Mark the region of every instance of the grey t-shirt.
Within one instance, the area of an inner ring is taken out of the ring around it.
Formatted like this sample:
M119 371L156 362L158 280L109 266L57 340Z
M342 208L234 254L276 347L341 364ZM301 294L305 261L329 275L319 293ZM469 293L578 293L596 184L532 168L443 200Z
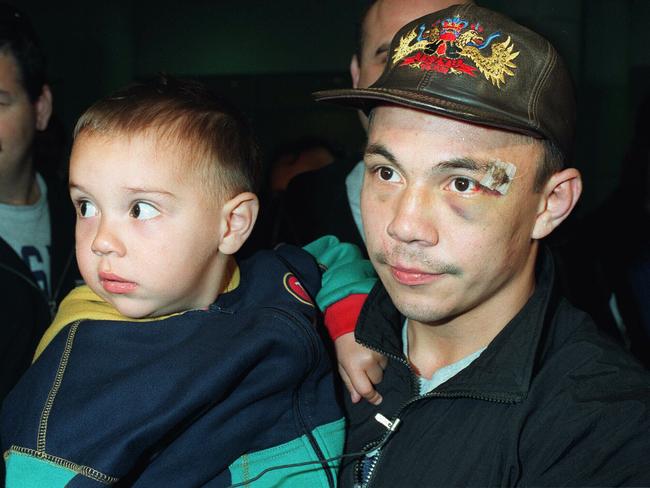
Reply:
M49 208L47 204L47 188L42 176L37 173L36 177L40 192L39 200L34 205L12 205L0 203L0 237L8 243L32 272L36 281L46 294L50 296L51 277L50 266L50 252L51 240Z
M435 371L430 379L422 376L418 376L420 387L420 394L424 395L432 391L437 387L451 378L471 364L474 360L478 358L485 348L481 348L456 362L442 367ZM405 357L408 358L408 341L407 326L408 322L406 319L402 328L403 350Z

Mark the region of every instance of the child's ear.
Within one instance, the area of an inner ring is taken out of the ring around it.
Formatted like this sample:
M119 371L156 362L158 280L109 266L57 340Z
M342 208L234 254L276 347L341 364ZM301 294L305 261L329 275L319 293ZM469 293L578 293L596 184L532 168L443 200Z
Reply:
M222 208L222 217L220 227L220 238L219 251L225 254L230 255L238 251L250 235L256 220L259 209L259 202L257 196L250 192L244 192L237 195L225 203Z
M531 238L540 239L548 235L566 219L575 206L582 192L582 185L581 176L578 170L574 168L568 168L552 175L544 187L536 220Z

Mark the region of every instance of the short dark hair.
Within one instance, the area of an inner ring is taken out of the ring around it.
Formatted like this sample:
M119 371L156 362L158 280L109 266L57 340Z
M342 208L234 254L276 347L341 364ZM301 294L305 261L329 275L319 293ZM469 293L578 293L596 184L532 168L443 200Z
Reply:
M564 168L565 164L565 157L562 152L555 143L548 139L542 139L541 141L543 153L542 156L542 160L538 163L533 190L536 192L541 192L544 186L551 176Z
M42 93L43 85L47 84L46 71L46 57L39 44L36 35L28 18L20 11L8 3L0 3L0 53L11 54L15 60L19 71L19 81L27 93L31 101L35 102Z
M96 102L82 114L77 123L73 135L75 139L83 134L116 136L129 136L152 133L158 140L179 144L183 149L183 164L187 164L190 170L197 172L213 195L229 198L242 191L254 191L259 173L258 148L250 127L242 113L224 99L198 81L174 78L166 75L159 75L155 79L132 84Z
M356 48L355 52L357 57L358 63L361 64L362 60L362 56L364 40L364 23L371 7L375 4L377 0L367 0L364 4L359 18L356 25Z

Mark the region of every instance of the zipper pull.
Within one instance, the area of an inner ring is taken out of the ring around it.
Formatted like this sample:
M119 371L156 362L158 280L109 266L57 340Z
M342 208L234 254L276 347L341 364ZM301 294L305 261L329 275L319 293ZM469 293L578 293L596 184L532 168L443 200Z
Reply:
M391 421L381 413L377 413L374 418L377 421L385 427L391 432L394 432L398 427L401 421L398 417L393 421Z

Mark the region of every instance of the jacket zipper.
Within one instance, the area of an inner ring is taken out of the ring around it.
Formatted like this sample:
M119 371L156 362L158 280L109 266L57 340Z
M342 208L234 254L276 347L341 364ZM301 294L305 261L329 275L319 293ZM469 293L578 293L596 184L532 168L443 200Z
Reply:
M493 402L496 403L511 404L516 402L517 398L498 397L476 394L469 392L462 392L448 393L432 391L424 395L418 395L406 401L398 408L396 413L389 422L395 426L401 422L400 416L407 407L416 402L428 398L466 398ZM361 462L357 462L355 469L355 477L362 482L361 485L364 488L369 488L373 479L374 474L383 452L385 445L396 429L387 427L387 431L379 441L374 441L364 446L363 452L381 445L381 448L372 461L365 484L360 477ZM419 388L416 375L407 360L402 357L375 348L359 340L358 343L374 351L399 362L405 365L410 372L411 384L413 388Z
M34 280L27 276L23 274L19 271L4 264L0 264L0 268L4 269L14 274L22 279L28 283L32 287L39 291L40 295L44 297L45 301L49 304L50 302L48 298L38 284L36 284Z
M51 317L53 318L55 315L57 307L57 298L59 295L63 286L67 274L74 258L74 253L69 253L66 263L62 271L58 282L55 289L53 286L51 299L49 301Z
M66 274L70 267L73 258L73 254L69 254L67 261L56 287L56 289L53 288L51 298L47 296L38 284L30 277L24 274L19 271L4 264L0 264L0 268L4 269L24 280L42 296L48 307L50 315L50 319L54 318L57 307L57 297L60 292L64 282Z

